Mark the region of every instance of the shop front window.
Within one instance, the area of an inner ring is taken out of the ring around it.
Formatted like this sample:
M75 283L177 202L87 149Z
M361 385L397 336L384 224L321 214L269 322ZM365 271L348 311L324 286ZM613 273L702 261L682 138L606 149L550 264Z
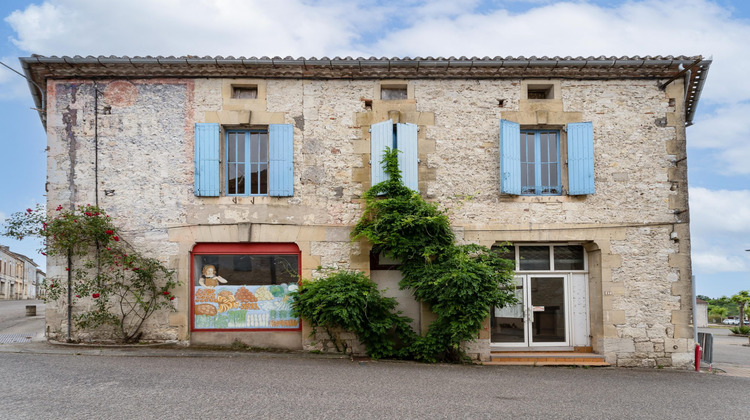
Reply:
M293 316L291 308L292 301L290 293L298 289L300 266L300 255L298 247L293 244L198 244L192 252L193 330L237 330L300 329L299 318Z

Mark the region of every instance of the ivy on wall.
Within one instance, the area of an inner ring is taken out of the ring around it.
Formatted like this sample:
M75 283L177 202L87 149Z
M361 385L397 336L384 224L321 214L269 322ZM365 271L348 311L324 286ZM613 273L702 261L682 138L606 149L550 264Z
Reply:
M461 343L477 339L491 306L501 307L516 301L513 292L513 262L500 258L497 253L486 247L474 244L457 245L446 213L404 185L398 165L397 150L387 149L383 161L388 179L371 187L365 194L365 209L351 235L354 240L365 238L372 244L373 251L398 260L403 278L399 287L410 290L417 300L428 305L437 317L424 336L418 336L396 324L388 331L379 324L379 340L389 340L389 344L377 343L377 351L370 351L373 331L366 330L367 321L351 325L336 319L330 314L345 313L350 317L366 320L370 314L368 305L349 305L350 301L363 300L362 296L336 299L338 286L329 288L329 282L336 278L340 282L344 278L337 274L303 286L295 300L295 310L314 324L351 329L367 345L369 354L381 357L406 357L428 362L443 361L463 361L466 356L461 347ZM378 291L374 284L368 279L372 284L360 291L370 297ZM384 308L392 311L395 305L379 305L378 314ZM363 282L364 274L356 274L357 282ZM358 312L355 317L350 311Z

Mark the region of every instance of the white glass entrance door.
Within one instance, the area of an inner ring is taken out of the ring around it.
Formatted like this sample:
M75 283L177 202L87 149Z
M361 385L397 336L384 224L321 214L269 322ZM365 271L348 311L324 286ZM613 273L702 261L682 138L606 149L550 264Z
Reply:
M530 346L567 346L569 342L568 309L566 304L567 300L567 275L520 275L515 277L516 286L514 291L519 303L501 308L493 308L491 316L491 342L496 345L521 347Z
M528 346L526 293L525 284L526 286L525 276L516 276L514 279L516 284L514 292L517 299L518 303L501 308L493 307L491 317L491 342L511 346Z

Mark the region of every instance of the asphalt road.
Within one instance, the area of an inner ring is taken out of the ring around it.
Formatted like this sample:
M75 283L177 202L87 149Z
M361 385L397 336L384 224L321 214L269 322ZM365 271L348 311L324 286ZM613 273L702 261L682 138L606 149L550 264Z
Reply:
M3 384L2 417L7 419L72 418L140 419L261 418L287 419L328 418L364 419L403 418L566 418L596 419L671 418L747 418L750 379L681 371L601 368L572 368L429 365L406 362L368 362L254 354L229 354L210 357L121 357L0 353L0 378Z
M45 305L43 301L39 300L6 300L0 301L0 334L35 333L42 333L44 329ZM36 305L37 315L32 317L26 317L26 305Z
M302 354L226 352L136 348L116 349L77 348L39 343L0 345L0 381L3 390L0 399L0 419L79 418L105 419L262 418L282 419L333 418L361 419L420 418L579 418L583 419L684 418L746 418L750 409L750 378L725 375L654 369L518 367L435 365L391 361L361 362ZM37 326L40 333L44 324L40 314L32 319L25 318L25 306L33 301L0 302L0 333ZM740 361L749 364L743 353L749 347L729 348L721 357L740 354ZM716 342L740 338L716 335ZM37 313L44 314L41 303Z

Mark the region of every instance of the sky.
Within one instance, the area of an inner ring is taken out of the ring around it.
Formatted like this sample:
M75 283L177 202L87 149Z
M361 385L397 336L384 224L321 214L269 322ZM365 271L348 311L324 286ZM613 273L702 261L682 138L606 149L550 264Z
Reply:
M750 0L589 0L572 1L532 0L411 0L389 1L340 0L139 0L117 1L85 0L1 0L0 5L0 61L20 71L18 57L32 55L157 55L321 57L512 56L597 56L700 55L713 60L692 127L688 128L688 157L693 269L698 294L716 297L750 289L750 232L750 87L745 74L750 67ZM24 79L0 66L0 219L44 201L46 136ZM37 240L16 241L0 236L0 243L44 265Z

